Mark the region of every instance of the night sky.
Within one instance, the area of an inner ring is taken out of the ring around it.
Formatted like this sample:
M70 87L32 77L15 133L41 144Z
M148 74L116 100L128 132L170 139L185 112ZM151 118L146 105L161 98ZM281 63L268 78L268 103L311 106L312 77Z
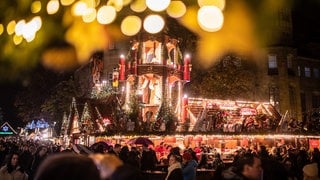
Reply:
M298 55L303 56L316 58L320 59L320 7L320 0L296 0L296 7L293 12L293 24L294 46L298 48ZM19 126L20 123L16 117L16 113L13 104L15 98L15 94L21 89L21 84L14 82L0 82L0 105L4 118L3 120L8 122L14 126Z

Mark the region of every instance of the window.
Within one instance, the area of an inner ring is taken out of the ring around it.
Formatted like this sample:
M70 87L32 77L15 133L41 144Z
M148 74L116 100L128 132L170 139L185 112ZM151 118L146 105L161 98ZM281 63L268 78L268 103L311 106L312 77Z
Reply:
M276 55L268 55L268 74L271 75L276 75L278 74L277 63L277 59Z
M298 74L299 78L301 75L301 70L300 66L297 67Z
M305 77L311 77L311 69L309 67L305 67L304 69L304 73Z
M318 68L314 68L313 70L313 74L314 78L319 78L319 69Z
M277 59L276 55L268 55L268 61L269 69L272 69L277 68Z

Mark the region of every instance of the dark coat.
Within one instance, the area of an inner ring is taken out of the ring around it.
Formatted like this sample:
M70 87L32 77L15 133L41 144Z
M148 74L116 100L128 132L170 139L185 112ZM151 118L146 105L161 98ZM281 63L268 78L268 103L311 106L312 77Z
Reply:
M180 168L176 168L178 169L174 169L169 175L167 180L183 180L183 178L182 169Z

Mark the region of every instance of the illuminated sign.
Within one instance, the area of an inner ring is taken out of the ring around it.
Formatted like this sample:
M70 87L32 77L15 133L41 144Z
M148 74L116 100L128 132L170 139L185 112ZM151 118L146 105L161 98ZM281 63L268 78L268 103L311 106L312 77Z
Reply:
M0 128L0 135L11 135L16 134L16 133L8 123L7 122L3 124Z

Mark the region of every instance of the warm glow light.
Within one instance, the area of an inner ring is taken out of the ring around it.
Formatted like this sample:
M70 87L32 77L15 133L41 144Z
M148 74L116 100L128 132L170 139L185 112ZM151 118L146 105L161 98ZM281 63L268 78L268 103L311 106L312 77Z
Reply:
M141 19L137 16L128 16L122 21L121 25L121 29L122 33L128 36L132 36L137 34L140 30L142 25Z
M198 11L198 23L203 30L210 32L214 32L220 30L222 27L224 19L222 12L218 7L214 6L202 6Z
M109 6L113 6L117 12L121 11L121 10L123 7L123 0L109 0L107 4Z
M183 16L186 12L186 8L185 4L181 1L171 1L170 5L169 6L166 11L168 15L174 18L178 18Z
M36 13L40 12L40 11L42 7L41 2L39 1L34 1L31 5L31 11L32 13Z
M47 10L48 14L54 14L58 12L59 8L60 5L58 0L50 0L47 5Z
M164 22L163 18L161 16L157 15L150 15L148 16L144 19L143 26L146 31L152 34L154 34L160 32L163 28L165 23Z
M147 7L145 1L146 0L137 0L132 3L130 5L131 10L135 11L133 12L139 12L137 13L145 11Z
M15 34L19 36L21 36L23 32L23 29L26 23L25 20L22 20L18 21L18 22L15 27Z
M153 11L159 12L164 10L169 6L170 2L170 0L146 0L146 3L147 7Z
M68 6L72 4L72 2L73 4L75 0L60 0L61 4L62 5L64 6Z
M35 29L35 31L41 30L40 29L42 25L42 20L40 16L37 16L33 18L31 22L30 22Z
M31 42L35 37L36 27L34 27L34 24L33 24L29 22L30 23L25 24L25 27L24 25L22 36L28 41L26 42Z
M115 19L116 17L116 11L114 7L110 6L103 6L98 10L97 17L97 21L101 24L108 24L112 23Z
M210 5L217 6L219 9L224 10L225 6L225 0L198 0L198 3L199 7L208 6L212 6Z
M4 30L4 28L3 24L0 24L0 35L3 34Z
M82 17L82 20L87 23L93 22L95 20L96 16L96 12L95 8L87 8L85 12Z
M23 38L22 36L18 35L14 35L13 37L13 41L15 45L18 45L22 42Z
M13 20L9 22L6 29L7 29L7 33L10 35L14 33L15 31L16 22Z
M87 8L87 4L81 1L79 1L75 3L72 7L72 14L75 16L82 16L85 12Z

